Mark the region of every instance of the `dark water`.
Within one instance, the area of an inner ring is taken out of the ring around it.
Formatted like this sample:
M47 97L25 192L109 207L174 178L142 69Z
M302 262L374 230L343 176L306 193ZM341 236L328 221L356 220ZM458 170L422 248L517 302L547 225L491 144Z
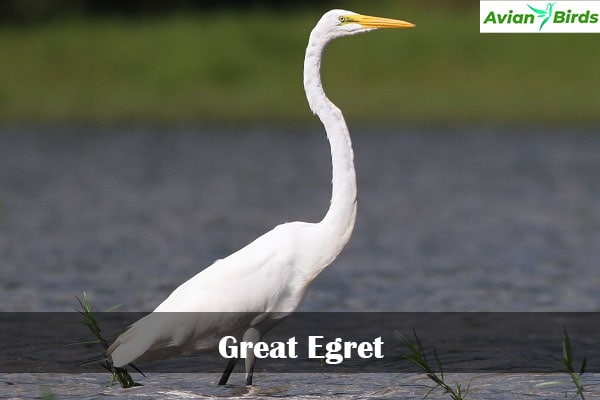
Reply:
M123 303L123 310L150 310L162 301L171 290L216 259L225 256L281 222L296 220L317 221L325 214L329 200L330 162L327 143L319 127L308 129L253 128L242 132L197 128L124 127L120 128L4 128L0 134L0 311L71 311L76 305L75 297L85 291L98 310ZM600 137L590 130L526 128L412 129L357 129L352 129L359 186L359 214L353 239L334 264L315 281L300 309L307 311L594 311L600 310ZM277 374L266 374L252 394L245 387L215 388L213 375L160 374L143 381L147 386L128 392L104 388L104 375L0 375L0 392L16 398L40 397L46 389L62 397L93 398L101 394L120 397L191 398L209 396L298 396L307 398L334 393L344 397L423 398L428 380L419 375L378 374L372 375L291 374L282 381ZM534 386L548 378L535 375L481 374L467 377L480 391L480 398L505 398L507 392L561 398L570 385Z

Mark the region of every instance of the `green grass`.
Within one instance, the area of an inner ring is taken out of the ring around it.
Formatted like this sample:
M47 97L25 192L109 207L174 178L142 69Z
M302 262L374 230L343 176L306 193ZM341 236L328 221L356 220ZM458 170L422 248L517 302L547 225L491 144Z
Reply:
M82 299L76 297L81 309L77 310L82 317L81 323L88 327L94 337L94 340L71 344L71 345L86 344L99 344L103 350L102 355L96 359L89 361L98 364L111 373L112 377L108 386L112 386L116 381L124 388L129 388L140 385L133 380L126 367L114 367L111 360L104 353L109 347L109 341L112 338L105 338L99 325L94 315L94 312L85 291ZM132 364L128 364L135 370L143 375L139 369ZM120 306L115 306L106 312L110 312Z
M586 359L584 358L581 365L580 369L576 372L573 366L573 357L572 348L568 333L566 329L567 328L563 328L563 357L562 361L566 371L577 390L577 395L582 399L580 400L585 400L584 392L584 388L581 377L585 373L586 365Z
M0 66L0 122L9 123L87 122L110 123L131 121L225 123L303 122L311 118L302 90L302 60L308 34L323 10L277 13L262 10L246 12L228 11L199 15L182 15L134 20L113 18L61 20L24 27L0 26L0 52L4 55ZM341 6L366 13L401 18L416 23L416 29L377 32L336 41L330 47L323 65L324 84L330 96L353 122L471 123L476 122L589 123L598 122L600 99L600 56L595 35L505 35L478 34L478 5L469 7L426 5L416 2L383 1L370 5L354 1Z
M448 394L452 400L463 400L467 398L470 390L470 385L465 389L460 382L448 383L445 379L442 363L438 353L434 347L432 351L435 364L429 359L413 327L413 332L414 342L397 332L396 333L408 351L409 352L401 356L409 361L425 373L428 378L435 383L435 384L423 398L427 398L437 387L444 392L442 393Z
M566 327L563 327L563 335L562 346L563 354L560 362L564 368L564 372L569 376L571 382L576 390L576 394L570 398L574 399L578 397L582 400L585 400L585 388L583 384L583 375L586 371L587 360L584 358L578 371L576 371L573 365L574 361L572 346ZM549 381L541 383L535 386L550 386L563 384L566 382L559 380L557 381ZM565 393L565 398L568 396Z

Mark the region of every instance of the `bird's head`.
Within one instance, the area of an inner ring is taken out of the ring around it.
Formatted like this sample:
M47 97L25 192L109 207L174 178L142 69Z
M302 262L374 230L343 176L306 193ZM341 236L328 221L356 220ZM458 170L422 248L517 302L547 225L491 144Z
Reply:
M329 39L356 34L382 28L410 28L416 25L405 21L393 19L363 15L355 13L351 11L336 9L325 13L315 27L322 35L329 37Z

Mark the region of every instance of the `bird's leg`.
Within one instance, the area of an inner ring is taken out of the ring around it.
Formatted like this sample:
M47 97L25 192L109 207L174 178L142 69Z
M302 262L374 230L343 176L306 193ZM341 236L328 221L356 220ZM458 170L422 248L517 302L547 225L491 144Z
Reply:
M224 371L219 381L218 385L226 385L227 382L239 358L235 357L234 358L230 358Z
M249 372L247 369L245 381L247 386L252 386L254 364L251 365Z
M246 384L248 386L252 385L253 376L253 372L256 359L254 352L249 352L245 358ZM254 327L247 329L243 336L243 342L249 342L254 344L259 341L261 337L261 333Z

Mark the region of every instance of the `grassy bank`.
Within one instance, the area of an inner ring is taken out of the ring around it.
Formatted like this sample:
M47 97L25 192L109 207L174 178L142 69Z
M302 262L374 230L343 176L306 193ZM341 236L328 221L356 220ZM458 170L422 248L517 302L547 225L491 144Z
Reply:
M0 26L0 48L4 59L0 66L0 122L118 122L122 121L232 123L261 122L298 122L311 118L303 95L301 83L303 53L308 34L321 12L311 11L277 14L266 11L213 13L204 15L181 15L132 21L123 19L64 20L24 27ZM600 96L600 56L595 35L486 35L478 33L478 8L425 6L414 3L383 2L368 6L347 2L342 6L363 12L401 18L417 23L415 30L383 31L337 41L332 44L324 62L324 82L329 94L344 110L350 120L365 122L478 122L589 123L599 120Z

